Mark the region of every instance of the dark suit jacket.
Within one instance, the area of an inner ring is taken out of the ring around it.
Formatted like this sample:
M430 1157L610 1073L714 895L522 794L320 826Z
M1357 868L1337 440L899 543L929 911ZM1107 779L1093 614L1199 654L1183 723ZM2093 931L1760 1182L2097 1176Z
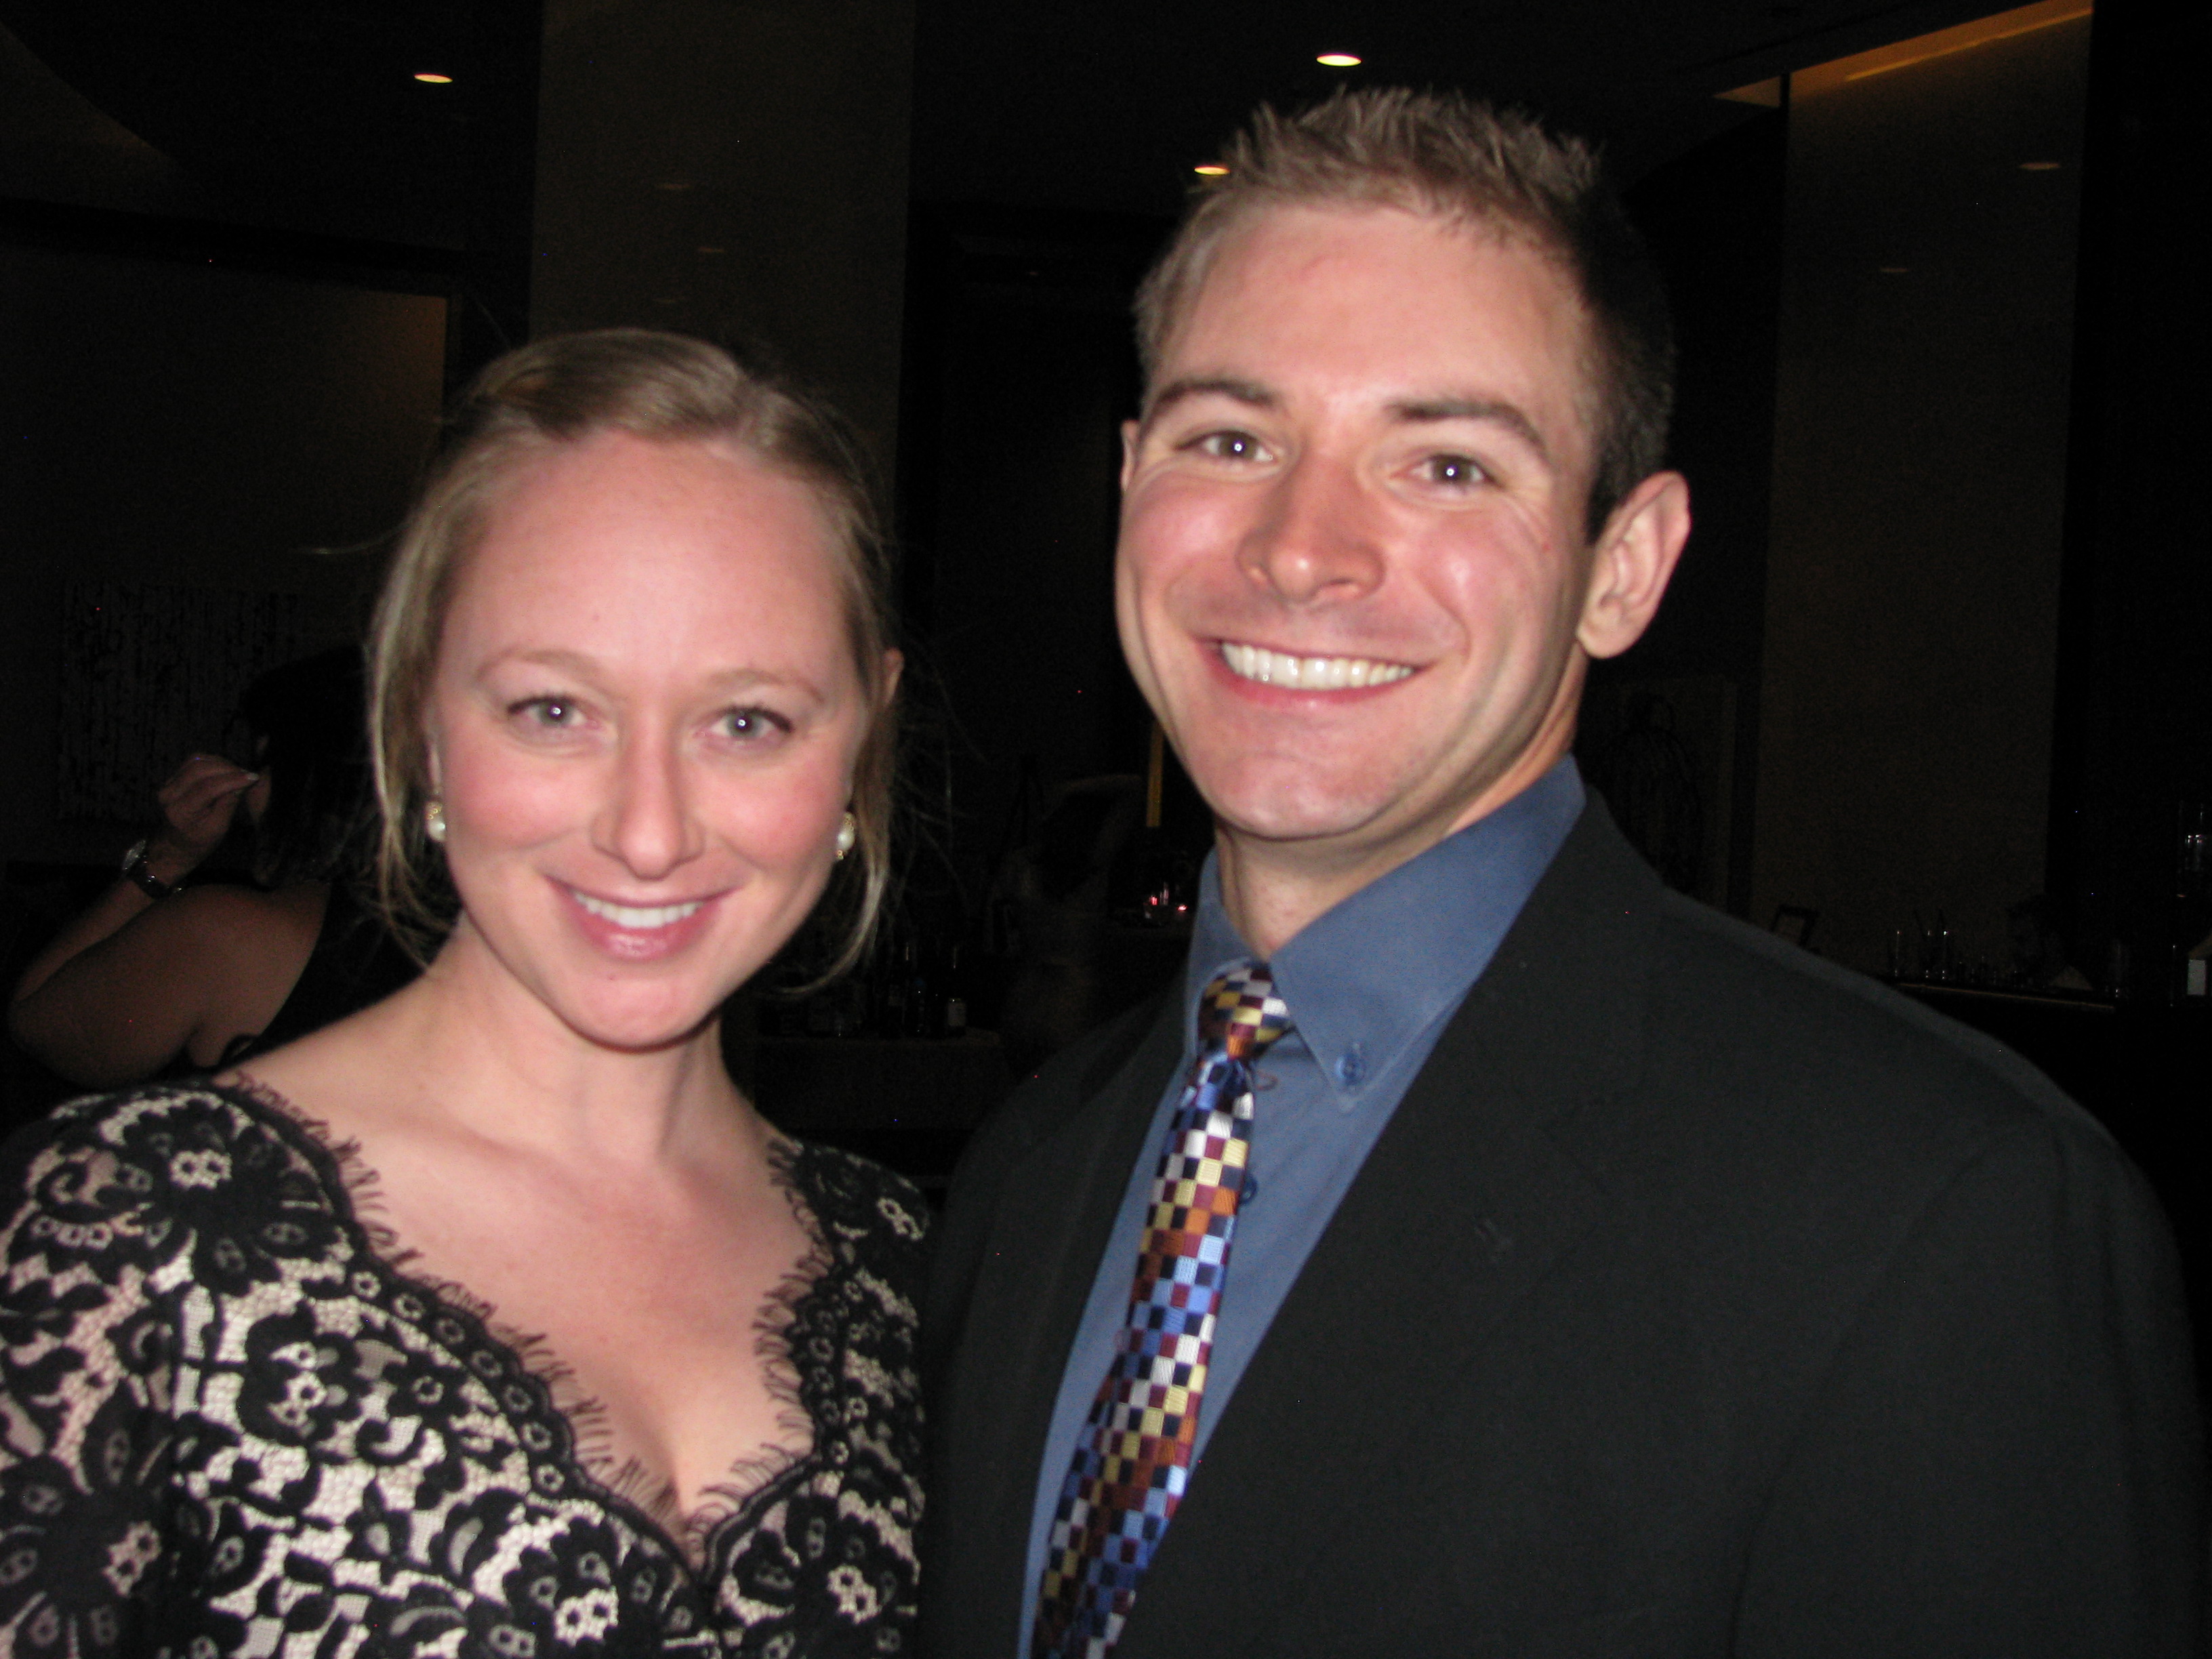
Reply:
M2097 1126L2010 1054L1860 978L1663 890L1593 802L1370 1156L1240 1382L1137 1599L1118 1656L1490 1654L1504 1656L2177 1654L2192 1650L2202 1574L2197 1427L2181 1296L2167 1229L2143 1183ZM1047 1066L981 1133L955 1179L926 1317L934 1447L924 1574L924 1650L946 1659L1013 1659L1032 1500L1060 1370L1124 1183L1181 1045L1172 1004L1121 1020Z

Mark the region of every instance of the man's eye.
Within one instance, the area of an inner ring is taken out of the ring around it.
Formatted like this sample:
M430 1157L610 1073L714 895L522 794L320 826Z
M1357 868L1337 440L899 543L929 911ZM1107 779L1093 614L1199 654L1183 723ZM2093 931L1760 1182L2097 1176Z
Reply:
M1450 486L1467 487L1485 482L1488 475L1480 463L1465 455L1441 454L1430 457L1423 463L1422 471L1426 482Z
M1210 433L1199 440L1196 447L1203 453L1215 459L1240 461L1264 459L1267 453L1261 444L1249 434L1236 431Z

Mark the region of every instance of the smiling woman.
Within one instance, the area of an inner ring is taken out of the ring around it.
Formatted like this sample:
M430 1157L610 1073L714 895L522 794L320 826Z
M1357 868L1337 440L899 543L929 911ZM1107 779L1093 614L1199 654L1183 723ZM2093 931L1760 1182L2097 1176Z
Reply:
M627 331L542 342L494 365L465 398L396 559L375 629L373 700L386 897L429 957L422 979L378 1006L208 1083L79 1102L0 1158L0 1231L17 1277L69 1313L5 1336L0 1517L13 1554L0 1577L0 1634L21 1650L151 1650L212 1633L216 1653L266 1651L366 1627L396 1651L896 1653L912 1623L919 1424L911 1348L923 1206L898 1179L856 1158L777 1136L721 1070L715 1010L842 884L857 950L881 890L893 690L880 556L850 451L824 414L696 342Z

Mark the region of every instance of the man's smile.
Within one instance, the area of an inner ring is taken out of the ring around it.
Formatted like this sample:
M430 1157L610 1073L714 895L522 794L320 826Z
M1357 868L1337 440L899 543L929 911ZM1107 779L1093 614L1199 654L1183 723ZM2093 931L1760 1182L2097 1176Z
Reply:
M1328 690L1380 686L1410 677L1416 670L1409 665L1356 657L1294 656L1243 643L1222 640L1218 645L1222 661L1236 676L1259 683L1298 690Z

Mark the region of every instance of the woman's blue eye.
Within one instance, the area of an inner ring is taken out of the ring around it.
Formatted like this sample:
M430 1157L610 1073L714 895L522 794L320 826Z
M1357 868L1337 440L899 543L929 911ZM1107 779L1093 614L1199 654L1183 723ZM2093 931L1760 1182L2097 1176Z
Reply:
M532 726L570 726L575 720L575 705L563 696L526 696L520 703L511 703L507 713L527 720Z
M768 710L756 707L730 710L722 716L722 724L728 735L739 738L751 738L769 736L788 729L788 722Z

